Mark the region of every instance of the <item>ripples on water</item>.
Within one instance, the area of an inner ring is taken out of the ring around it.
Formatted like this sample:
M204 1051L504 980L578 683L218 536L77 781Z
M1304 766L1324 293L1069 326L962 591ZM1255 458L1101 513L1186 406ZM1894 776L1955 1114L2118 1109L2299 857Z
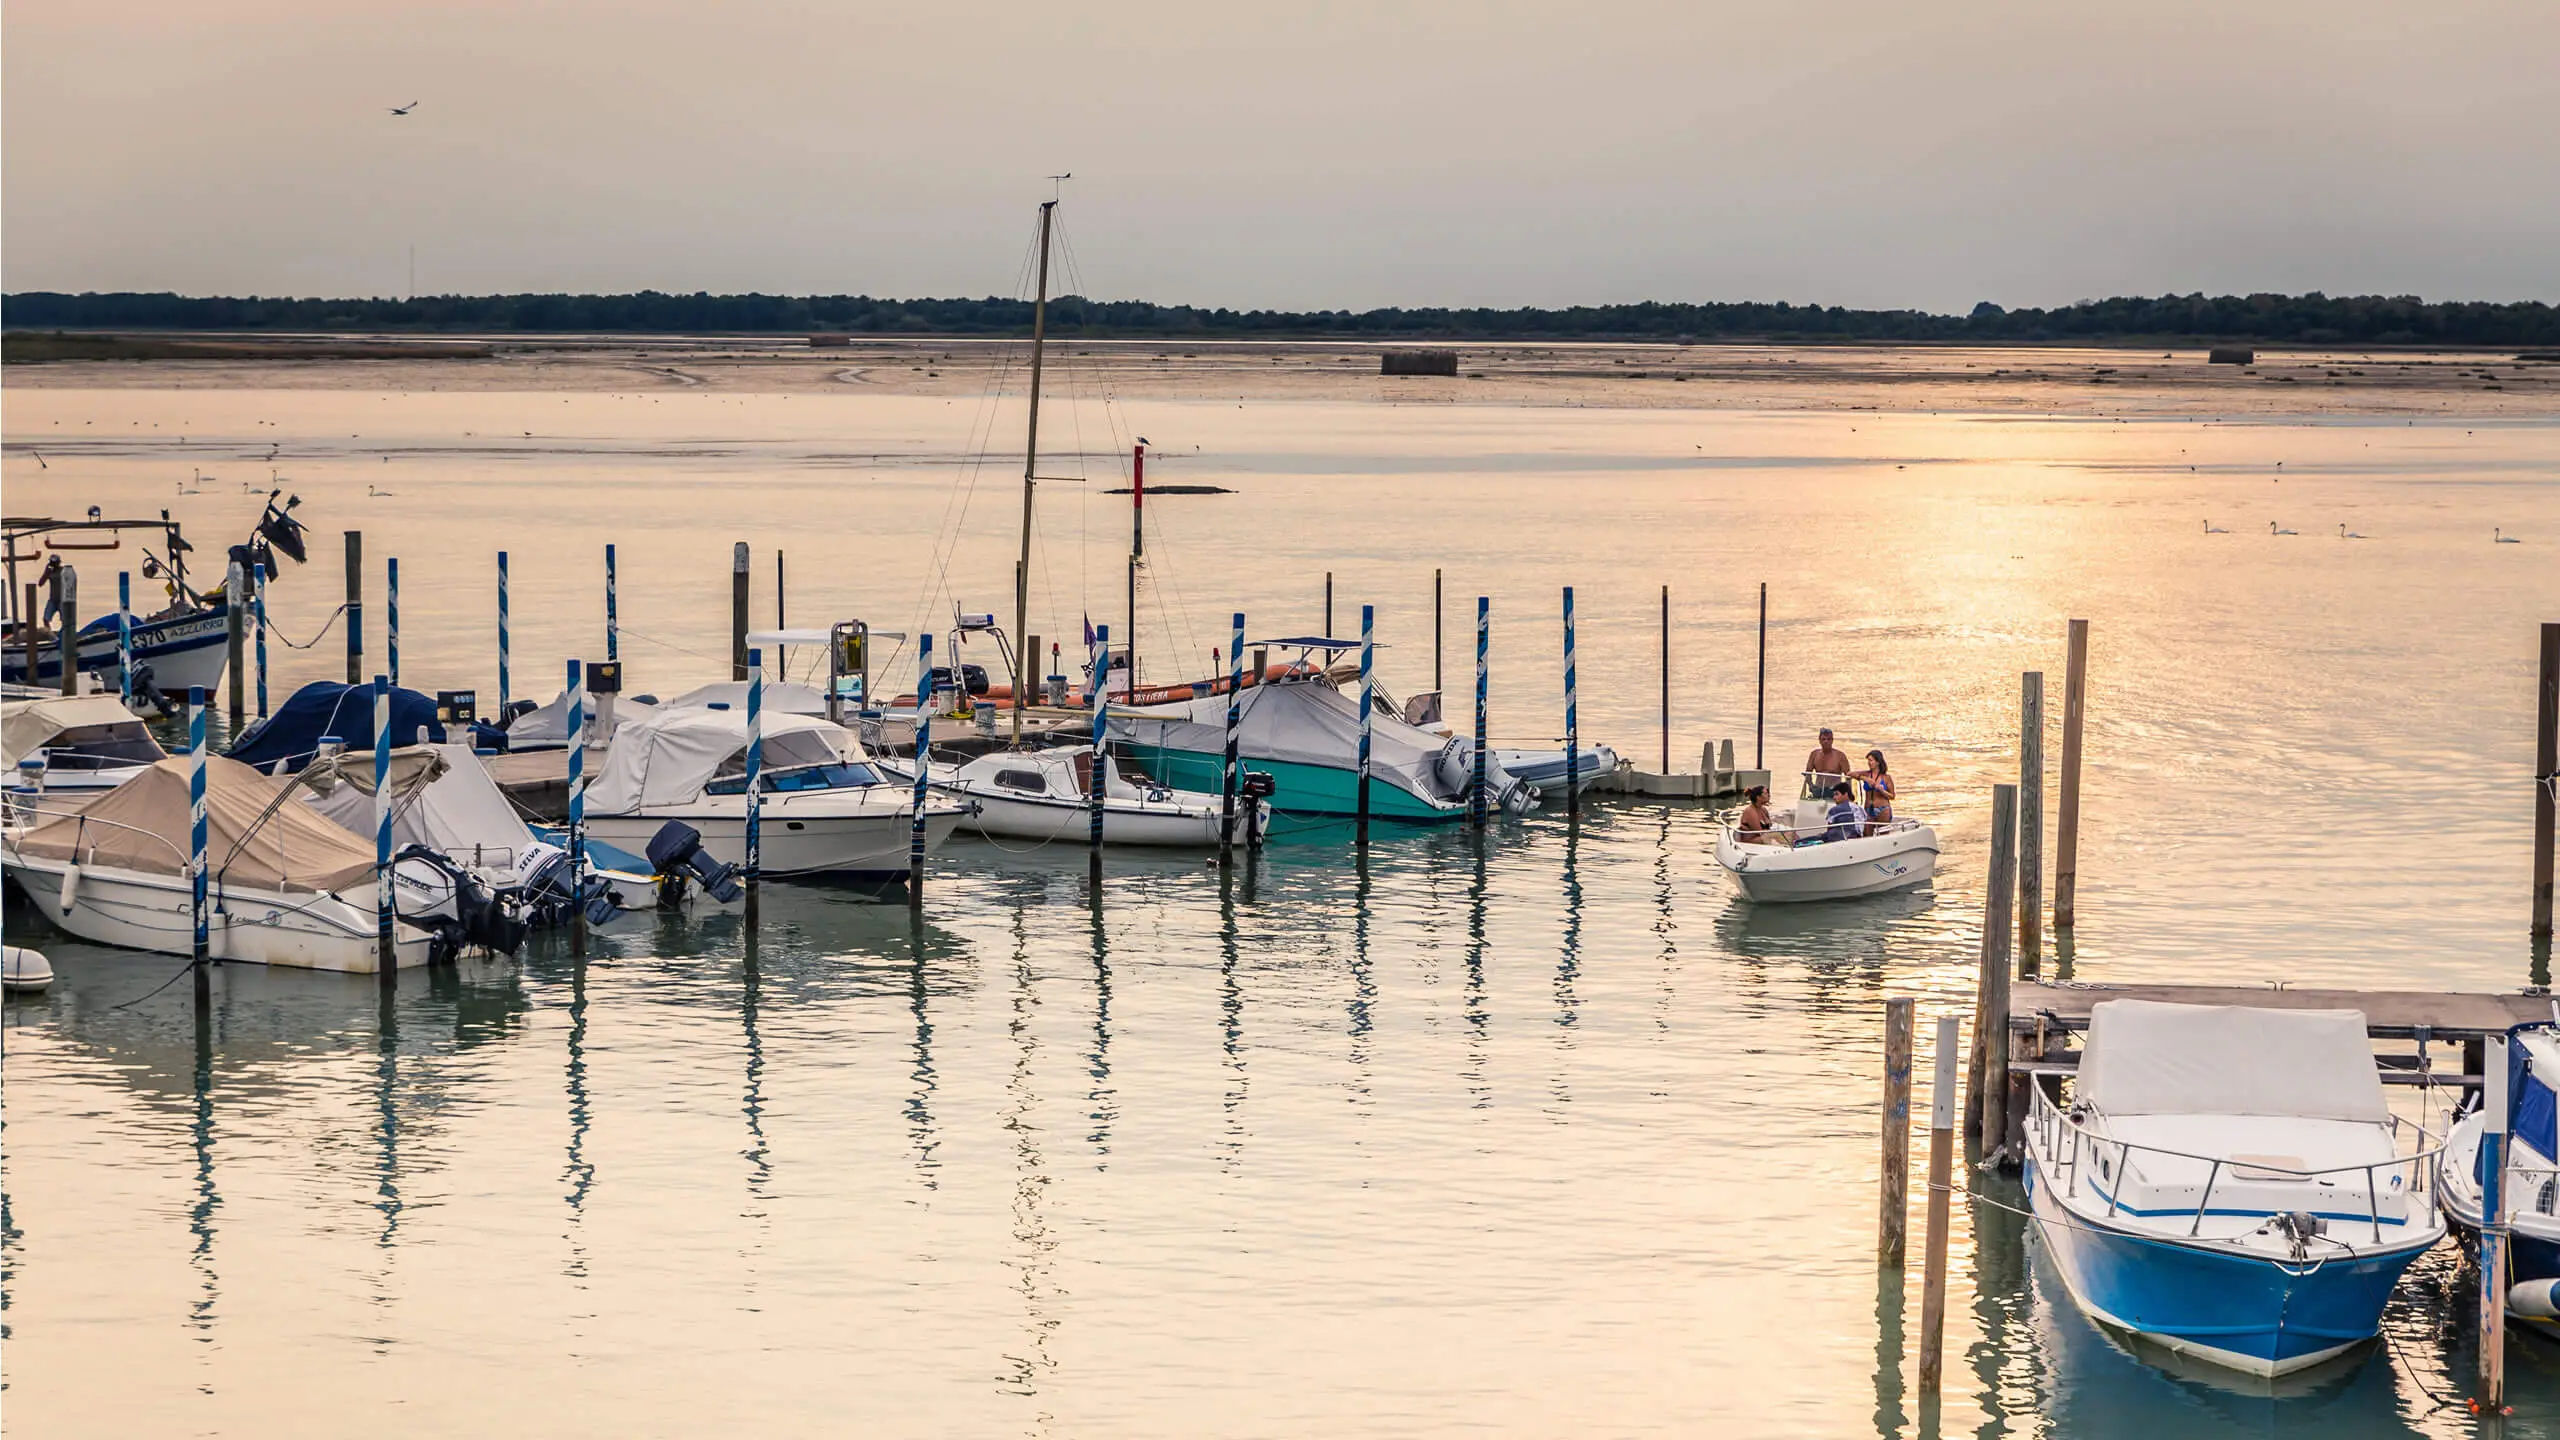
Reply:
M23 1434L324 1431L610 1434L877 1427L901 1433L1915 1433L1920 1419L1898 1321L1918 1300L1878 1286L1872 1256L1880 999L1917 993L1924 1019L1970 999L1988 785L2013 771L2016 671L2044 666L2058 713L2062 618L2097 624L2078 975L2505 987L2522 982L2531 623L2560 611L2556 569L2486 543L2492 523L2560 543L2550 428L1431 409L1164 404L1145 423L1203 448L1166 478L1232 481L1245 493L1165 513L1151 631L1205 655L1238 605L1263 629L1314 625L1327 568L1345 607L1377 600L1393 688L1427 687L1429 568L1447 569L1454 683L1465 596L1496 596L1496 732L1528 739L1556 729L1555 586L1577 585L1585 731L1652 757L1656 585L1675 588L1677 748L1750 731L1752 585L1772 582L1771 753L1785 766L1821 722L1893 752L1911 810L1943 819L1951 850L1935 888L1823 911L1746 908L1714 875L1698 810L1604 803L1584 819L1381 839L1364 871L1340 833L1298 837L1233 878L1189 858L1112 858L1097 913L1079 855L956 843L935 869L924 922L823 889L773 886L754 943L721 916L632 920L582 965L553 949L404 981L387 1011L370 981L228 968L200 1047L183 982L136 1004L176 963L71 945L10 910L63 979L5 1009L7 1410ZM276 598L280 626L307 635L337 598L335 527L405 561L403 661L421 681L491 691L487 550L512 547L520 684L600 628L596 552L616 540L638 687L671 692L717 671L730 540L791 547L794 617L917 614L940 523L960 532L952 576L1008 574L1010 482L988 479L965 517L951 468L808 458L958 448L964 420L936 401L707 396L650 431L615 397L13 392L10 508L254 507L254 497L163 498L171 465L247 473L275 433L320 541ZM2455 1433L2467 1304L2449 1252L2413 1272L2384 1353L2271 1398L2135 1358L2072 1311L2012 1218L1958 1207L1945 1428L2062 1434ZM1082 592L1117 595L1117 506L1060 485L1045 509L1037 630L1074 634ZM15 444L53 421L144 416L233 436L212 460L134 445L55 448L31 477ZM2556 1352L2520 1340L2510 1366L2526 1427L2560 1416ZM586 438L504 451L458 431L511 432L558 411ZM338 664L297 651L278 687Z

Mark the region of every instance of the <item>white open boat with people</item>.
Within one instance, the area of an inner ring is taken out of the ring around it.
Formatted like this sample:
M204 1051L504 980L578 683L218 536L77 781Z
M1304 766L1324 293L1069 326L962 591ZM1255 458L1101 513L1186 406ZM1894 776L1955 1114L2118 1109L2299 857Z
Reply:
M122 784L167 755L144 721L112 694L81 694L0 701L0 763L11 783L27 778L46 795L61 798L92 795ZM25 767L37 761L32 775Z
M935 790L970 803L974 812L961 819L960 829L993 839L1087 842L1091 834L1091 747L1063 747L993 752L961 760L933 759L929 783ZM1215 847L1221 839L1223 797L1219 792L1178 791L1105 763L1104 844L1182 847ZM1235 808L1234 839L1242 844L1254 827L1268 827L1268 806L1240 795ZM874 761L885 771L913 780L912 758Z
M209 954L216 960L365 973L378 971L375 847L290 798L289 787L221 756L206 762ZM165 759L73 813L44 813L0 829L0 866L46 920L80 939L179 956L193 953L189 759ZM402 969L427 963L436 936L414 924L395 928L396 962Z
M1809 796L1798 801L1790 823L1774 823L1759 839L1744 835L1731 817L1717 828L1715 860L1737 882L1748 899L1764 903L1808 902L1870 896L1917 885L1932 878L1940 844L1934 827L1915 820L1862 821L1850 827L1833 826L1827 817L1831 801Z
M2446 1234L2446 1224L2422 1191L2435 1154L2424 1131L2389 1112L2363 1013L2109 1000L2095 1005L2068 1106L2039 1082L2025 1128L2024 1182L2037 1230L2076 1304L2095 1320L2190 1357L2269 1378L2306 1369L2375 1337L2384 1307L2404 1269Z
M846 729L806 715L769 714L762 717L760 866L766 877L798 876L871 882L903 879L909 871L913 792L879 773ZM633 854L643 853L669 820L681 820L699 832L701 849L726 866L743 865L745 855L747 720L743 710L669 707L621 727L586 797L586 832ZM926 805L926 849L938 848L962 817L963 806L936 795Z

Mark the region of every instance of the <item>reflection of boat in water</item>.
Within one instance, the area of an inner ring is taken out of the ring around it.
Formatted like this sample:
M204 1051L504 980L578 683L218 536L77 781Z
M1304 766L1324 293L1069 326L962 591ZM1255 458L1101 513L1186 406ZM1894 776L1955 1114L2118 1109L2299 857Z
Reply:
M2094 1318L2195 1358L2257 1375L2281 1376L2312 1367L2372 1340L2401 1272L2445 1234L2445 1224L2418 1190L2434 1151L2399 1147L2403 1123L2389 1112L2359 1011L2287 1011L2116 1000L2094 1006L2083 1060L2067 1111L2039 1084L2026 1127L2026 1185L2039 1229L2074 1300Z

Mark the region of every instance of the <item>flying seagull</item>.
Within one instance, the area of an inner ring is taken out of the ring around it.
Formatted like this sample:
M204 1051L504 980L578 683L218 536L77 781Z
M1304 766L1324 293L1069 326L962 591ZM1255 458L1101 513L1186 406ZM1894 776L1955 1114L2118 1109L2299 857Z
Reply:
M405 106L390 108L389 113L395 116L406 116L416 109L419 103L414 101Z

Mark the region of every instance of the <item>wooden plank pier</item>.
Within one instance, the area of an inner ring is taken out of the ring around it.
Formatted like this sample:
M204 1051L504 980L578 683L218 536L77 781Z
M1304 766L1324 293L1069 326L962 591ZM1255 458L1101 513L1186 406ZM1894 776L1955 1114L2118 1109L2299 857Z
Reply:
M2283 986L2041 983L2019 979L2010 987L2009 1026L2012 1035L2086 1031L2093 1006L2105 1000L2134 999L2197 1005L2234 1005L2268 1009L2353 1009L2366 1015L2369 1035L2378 1039L2473 1040L2506 1033L2514 1025L2554 1019L2554 998L2549 993L2368 990Z

